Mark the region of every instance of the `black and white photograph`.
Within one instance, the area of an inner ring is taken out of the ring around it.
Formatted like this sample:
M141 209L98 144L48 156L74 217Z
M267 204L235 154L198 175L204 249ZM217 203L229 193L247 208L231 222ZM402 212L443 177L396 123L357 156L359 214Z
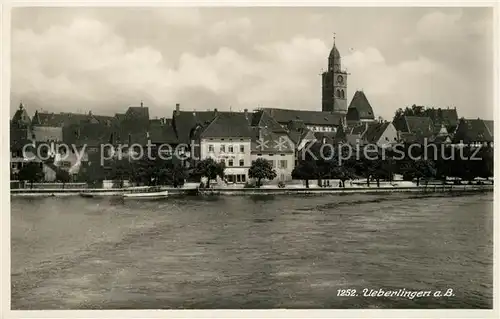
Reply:
M479 311L480 318L494 318L494 237L494 124L498 91L497 2L484 6L404 6L276 5L140 5L4 5L2 32L9 35L4 42L4 110L11 122L5 126L3 146L10 156L10 189L5 186L4 215L8 253L2 257L10 275L2 283L9 286L10 313L35 310L164 310L229 310L466 310Z

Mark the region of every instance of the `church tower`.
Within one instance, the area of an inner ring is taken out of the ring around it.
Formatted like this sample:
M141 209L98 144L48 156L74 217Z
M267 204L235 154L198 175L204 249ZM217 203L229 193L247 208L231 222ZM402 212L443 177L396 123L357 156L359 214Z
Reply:
M328 70L322 73L322 111L340 114L345 116L347 112L347 72L341 69L341 56L335 44L335 37L334 35L333 47L328 58Z

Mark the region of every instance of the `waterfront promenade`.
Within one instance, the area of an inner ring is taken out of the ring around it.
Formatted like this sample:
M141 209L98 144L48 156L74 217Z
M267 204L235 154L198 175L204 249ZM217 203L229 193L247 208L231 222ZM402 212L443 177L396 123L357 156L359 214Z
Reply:
M250 188L234 187L215 187L208 189L197 189L195 185L178 188L164 187L160 187L161 190L168 190L169 194L176 195L257 195L283 195L306 194L352 194L375 193L447 193L452 192L457 193L464 193L489 192L493 191L493 185L442 185L436 184L432 185L392 186L385 185L378 187L373 183L371 187L361 186L340 188L338 187L313 187L309 188L301 187L287 187L283 188L275 187ZM74 196L78 196L82 193L104 193L110 196L118 196L129 191L123 188L110 189L86 188L71 188L67 189L57 188L41 188L25 189L11 189L11 196L18 197Z

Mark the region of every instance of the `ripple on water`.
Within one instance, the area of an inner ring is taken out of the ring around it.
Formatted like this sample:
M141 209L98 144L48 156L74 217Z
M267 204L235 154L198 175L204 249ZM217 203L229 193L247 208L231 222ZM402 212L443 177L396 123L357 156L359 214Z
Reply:
M50 198L39 201L12 199L12 305L14 309L112 309L183 308L390 308L428 307L492 308L493 220L491 196L412 198L398 194L393 196L370 195L269 197L261 198L234 197L206 199L172 199L167 202L135 203ZM412 300L360 298L349 299L336 297L337 289L364 289L384 287L415 289L430 289L451 287L458 293L454 298Z

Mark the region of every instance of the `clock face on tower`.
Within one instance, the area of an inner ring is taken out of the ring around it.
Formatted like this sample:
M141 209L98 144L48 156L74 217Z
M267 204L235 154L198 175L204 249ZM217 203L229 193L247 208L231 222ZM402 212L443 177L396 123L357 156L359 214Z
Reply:
M341 84L342 84L344 80L342 76L343 75L338 75L337 80L338 83Z

